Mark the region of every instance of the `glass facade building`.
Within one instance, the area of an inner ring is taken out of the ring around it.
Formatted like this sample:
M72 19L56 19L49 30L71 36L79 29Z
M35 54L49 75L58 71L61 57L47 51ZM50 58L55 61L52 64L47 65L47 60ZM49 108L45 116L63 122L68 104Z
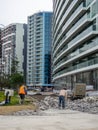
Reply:
M27 86L31 87L38 86L38 87L43 86L51 86L51 50L52 34L51 30L52 22L52 12L38 12L40 13L36 13L28 17L28 29L27 52L27 76L26 80L27 82Z
M53 41L52 48L53 56L52 54L53 64L53 83L59 85L63 84L72 89L73 88L75 83L81 83L79 82L85 83L88 85L93 85L96 90L98 90L98 0L54 0L53 3Z

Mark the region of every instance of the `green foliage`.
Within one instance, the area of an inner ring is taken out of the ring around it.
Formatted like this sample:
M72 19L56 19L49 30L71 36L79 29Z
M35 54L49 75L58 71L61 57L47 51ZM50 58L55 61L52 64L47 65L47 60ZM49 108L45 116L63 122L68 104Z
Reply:
M10 82L8 76L0 76L0 87L2 91L2 88L5 88L10 86Z
M16 57L12 60L11 69L11 74L7 75L3 74L3 76L0 76L0 87L2 91L2 88L13 88L17 89L17 85L18 86L22 83L24 82L24 78L22 74L18 72L18 64L19 62Z
M10 84L13 89L13 87L16 88L19 84L23 83L24 79L22 74L18 72L18 66L19 62L16 56L12 61L11 70L11 74L9 80L10 78Z
M20 85L20 84L24 82L24 78L22 74L18 73L17 73L10 75L6 76L6 78L2 78L0 81L0 86L1 90L3 88L15 88L16 90L16 87Z
M19 100L20 98L17 92L15 90L14 94L15 95L11 97L11 102L7 104L3 105L6 106L19 105ZM0 102L5 101L5 98L4 91L0 91ZM25 100L24 105L27 105L31 103Z
M0 102L4 101L5 97L4 96L4 91L0 91Z
M19 73L14 73L16 74L12 74L10 77L10 81L11 87L15 86L14 87L22 83L23 83L24 79L23 80L23 75Z
M11 102L8 104L6 105L18 105L19 103L19 98L17 92L16 93L15 91L14 96L11 97Z
M18 66L19 62L16 56L15 59L12 60L11 70L11 74L17 73L18 71Z
M11 102L7 104L4 105L15 105L19 104L19 100L17 92L16 93L15 91L14 96L11 97ZM4 91L0 91L0 102L5 101L5 98Z

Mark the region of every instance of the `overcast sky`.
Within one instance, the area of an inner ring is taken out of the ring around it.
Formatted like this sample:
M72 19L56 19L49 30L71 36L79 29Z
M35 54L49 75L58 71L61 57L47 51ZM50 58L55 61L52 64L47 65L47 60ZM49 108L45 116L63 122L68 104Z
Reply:
M0 24L2 24L6 26L7 25L13 23L27 23L27 16L29 16L37 12L42 11L52 11L52 0L0 0Z

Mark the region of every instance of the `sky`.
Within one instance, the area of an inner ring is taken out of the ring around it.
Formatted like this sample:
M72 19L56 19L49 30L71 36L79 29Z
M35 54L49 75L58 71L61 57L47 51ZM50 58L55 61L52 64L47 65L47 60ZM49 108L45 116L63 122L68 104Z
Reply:
M52 4L52 0L0 0L0 24L4 24L2 25L6 26L12 23L27 23L27 16L29 16L40 11L52 11L53 9L52 10L53 5Z

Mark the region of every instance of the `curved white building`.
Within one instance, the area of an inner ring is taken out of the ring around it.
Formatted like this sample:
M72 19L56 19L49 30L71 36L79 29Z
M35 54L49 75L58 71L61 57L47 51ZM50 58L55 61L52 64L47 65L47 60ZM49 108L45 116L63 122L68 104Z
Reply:
M79 82L85 83L88 85L93 85L95 89L98 89L98 0L54 0L53 3L53 10L54 14L53 19L53 45L52 49L53 53L53 82L59 85L59 84L63 84L68 86L67 87L73 88L74 84L74 83Z

